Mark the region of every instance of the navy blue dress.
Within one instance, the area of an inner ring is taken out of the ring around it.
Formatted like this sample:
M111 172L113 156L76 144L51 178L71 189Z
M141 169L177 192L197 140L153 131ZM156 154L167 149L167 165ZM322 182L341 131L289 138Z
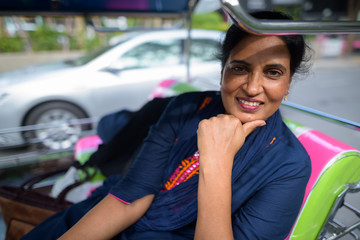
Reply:
M147 213L136 223L116 238L124 239L193 239L195 229L196 213L196 196L192 201L189 208L185 203L183 209L175 211L173 207L161 209L167 198L172 198L171 194L181 188L197 193L197 174L170 190L163 189L165 184L172 178L182 161L192 155L197 150L196 141L196 132L199 121L224 112L219 92L198 92L182 94L171 102L158 122L151 129L137 158L125 177L113 176L107 179L102 187L95 191L90 198L56 214L43 222L22 239L50 239L55 239L60 236L75 223L90 209L108 193L126 203L130 203L137 199L150 194L155 194L155 199ZM276 130L262 139L264 146L243 163L242 160L247 158L246 154L236 156L234 162L232 186L232 218L233 230L235 239L284 239L288 234L295 220L301 206L306 185L311 173L311 166L309 157L304 148L290 130L286 126L279 118L276 122ZM257 136L269 127L268 120L265 128L256 130L247 138L243 147L251 148ZM277 119L281 115L276 111Z

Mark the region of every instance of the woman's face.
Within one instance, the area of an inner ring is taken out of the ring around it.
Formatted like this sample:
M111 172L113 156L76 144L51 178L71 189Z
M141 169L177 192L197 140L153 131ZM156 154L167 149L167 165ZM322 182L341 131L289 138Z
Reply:
M278 109L284 97L287 93L291 82L290 67L290 55L287 46L279 37L273 36L248 36L239 42L231 52L222 72L221 83L221 91L222 99L226 113L230 114L240 119L242 123L248 122L254 120L266 120Z

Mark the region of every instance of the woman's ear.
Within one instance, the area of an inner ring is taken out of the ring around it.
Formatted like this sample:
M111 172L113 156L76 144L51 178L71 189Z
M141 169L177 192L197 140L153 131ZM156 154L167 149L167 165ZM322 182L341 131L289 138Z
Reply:
M223 69L221 70L220 81L220 86L222 86L223 78Z
M291 84L292 80L292 75L289 79L288 85L287 94L288 94Z

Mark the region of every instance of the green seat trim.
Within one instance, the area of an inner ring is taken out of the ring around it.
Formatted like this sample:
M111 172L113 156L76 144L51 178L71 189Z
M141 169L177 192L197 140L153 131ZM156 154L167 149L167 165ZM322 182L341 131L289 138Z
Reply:
M295 240L315 240L321 232L339 195L348 188L347 184L354 183L358 183L360 180L360 153L356 151L347 151L349 152L344 152L335 156L323 171L308 196L291 235L290 239Z

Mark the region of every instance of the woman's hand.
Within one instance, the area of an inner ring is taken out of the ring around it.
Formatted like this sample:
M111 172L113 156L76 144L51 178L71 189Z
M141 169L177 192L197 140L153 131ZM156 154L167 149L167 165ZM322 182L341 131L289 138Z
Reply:
M234 156L243 145L246 137L254 130L258 127L266 124L263 120L258 120L242 124L240 120L231 115L220 114L220 115L201 121L197 132L198 136L198 146L200 157L198 195L198 214L195 233L195 239L233 239L233 235L231 217L231 175Z
M203 120L199 124L197 133L198 135L198 147L201 159L207 159L217 161L212 164L221 163L222 167L226 167L227 169L232 168L232 161L226 163L218 160L225 159L233 159L235 155L244 143L246 137L259 126L265 125L265 121L261 120L256 120L242 124L239 119L231 115L219 114L218 116ZM201 164L209 164L206 162L201 162Z

